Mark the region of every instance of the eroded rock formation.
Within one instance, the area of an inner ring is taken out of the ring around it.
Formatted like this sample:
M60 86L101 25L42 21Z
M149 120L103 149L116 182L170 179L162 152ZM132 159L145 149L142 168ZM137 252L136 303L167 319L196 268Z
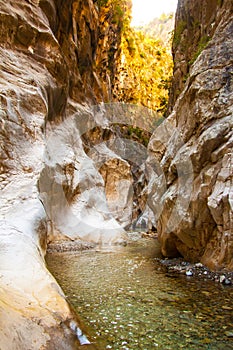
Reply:
M83 238L98 242L107 242L121 238L124 231L107 210L103 179L98 172L93 162L84 152L80 135L85 124L86 131L94 125L88 123L88 116L94 116L90 106L110 99L111 87L121 22L111 24L111 8L99 9L94 1L13 0L8 2L0 0L0 99L1 125L0 129L1 145L1 219L0 314L1 349L66 349L77 348L76 340L69 328L68 321L74 317L67 304L62 291L45 267L44 256L48 239L64 238L69 239ZM81 216L75 217L78 211Z
M45 267L44 257L47 241L61 239L74 240L79 238L95 242L115 242L124 238L124 227L129 225L132 217L136 220L138 214L143 213L138 223L151 221L154 226L156 218L163 254L170 256L181 254L189 260L200 260L213 269L224 268L232 269L233 232L232 151L233 138L232 131L232 1L180 1L177 16L174 78L171 103L177 102L167 122L158 127L149 144L150 156L145 170L146 149L136 145L137 159L132 165L133 143L122 142L122 133L112 128L103 102L110 102L122 25L121 14L114 15L112 6L98 6L99 1L63 0L14 0L0 1L0 113L1 117L0 134L1 145L0 174L1 178L0 247L0 345L1 349L72 349L78 346L68 323L74 318L61 289ZM146 183L144 172L148 173L148 197L143 189ZM139 109L131 115L139 113L145 128L144 112ZM112 119L113 123L124 124L116 110L117 119ZM134 167L138 175L133 179L131 171ZM195 39L190 45L190 38L194 32ZM133 186L138 198L133 195Z
M155 214L161 214L158 220L158 230L164 256L176 256L180 254L189 260L201 261L212 269L227 269L232 270L233 266L233 107L233 68L232 61L233 5L231 0L217 1L191 1L179 0L176 18L176 26L173 45L175 62L173 84L171 95L171 106L176 101L174 108L166 123L156 130L150 141L149 149L151 153L149 160L150 165L156 160L159 169L150 184L149 202Z

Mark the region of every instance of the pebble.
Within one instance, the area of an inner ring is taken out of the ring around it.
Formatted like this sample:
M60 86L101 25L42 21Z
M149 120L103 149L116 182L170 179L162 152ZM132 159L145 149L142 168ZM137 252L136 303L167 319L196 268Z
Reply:
M219 280L221 284L222 283L224 282L226 278L225 275L221 275Z
M232 338L233 338L233 331L226 331L225 334L227 337Z
M193 272L191 270L187 270L186 272L186 276L193 276Z
M186 274L186 276L192 276L204 279L204 280L209 279L215 281L224 285L229 285L230 287L233 283L233 272L225 272L227 273L215 272L211 271L201 263L200 262L193 264L183 260L181 258L167 259L169 258L161 259L157 258L157 262L158 261L168 269L168 272L172 272L176 277L176 273L181 274ZM169 275L170 278L173 275Z
M79 328L77 328L76 333L78 339L80 343L80 345L87 345L91 344L89 340L87 338L82 332Z
M224 284L227 285L231 285L231 281L230 280L226 278L224 281Z
M203 264L201 263L197 263L196 262L195 267L199 268L203 267Z
M77 328L77 323L76 322L72 320L70 323L70 327L72 331L76 332Z

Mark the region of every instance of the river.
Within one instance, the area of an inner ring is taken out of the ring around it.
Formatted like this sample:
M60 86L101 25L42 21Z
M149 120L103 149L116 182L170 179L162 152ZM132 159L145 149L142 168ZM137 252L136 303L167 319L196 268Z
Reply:
M123 247L103 248L73 253L49 253L46 258L49 268L63 289L68 299L88 329L90 339L102 349L127 350L127 349L144 350L159 349L163 350L174 349L197 350L202 349L221 350L228 350L233 349L233 286L226 286L210 280L201 280L195 277L182 275L168 274L166 269L155 258L161 256L158 242L153 239L143 239Z

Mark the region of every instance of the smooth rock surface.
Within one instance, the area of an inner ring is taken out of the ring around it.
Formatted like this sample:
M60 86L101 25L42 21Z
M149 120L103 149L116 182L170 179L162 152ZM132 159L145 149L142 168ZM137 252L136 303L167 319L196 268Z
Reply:
M114 45L115 54L110 57L114 61L117 51L118 36L114 34L114 30L118 30L117 25L109 25L108 20L111 9L105 11L99 10L94 1L13 0L7 1L0 0L0 139L1 147L0 170L1 187L0 230L1 243L0 248L0 346L1 350L32 349L73 349L79 347L77 339L68 327L68 321L74 317L58 284L46 269L44 257L48 240L85 238L90 241L107 243L120 239L125 232L108 211L104 188L104 183L93 162L84 152L80 136L72 139L75 131L82 133L75 123L74 115L81 115L84 125L91 105L110 99L110 92L112 68L108 64L109 51ZM106 60L107 69L101 71L102 59ZM68 128L64 121L72 118Z
M133 180L130 166L127 161L123 159L116 154L104 144L98 145L95 149L95 156L97 159L95 163L104 181L105 187L105 192L107 200L107 204L110 211L113 216L120 224L123 227L130 225L132 221L133 192Z

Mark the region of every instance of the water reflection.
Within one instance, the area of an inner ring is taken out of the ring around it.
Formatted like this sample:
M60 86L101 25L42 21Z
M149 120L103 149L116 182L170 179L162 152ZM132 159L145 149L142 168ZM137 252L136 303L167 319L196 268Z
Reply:
M164 349L209 349L213 350L218 349L226 350L233 349L233 321L232 316L233 312L232 287L226 287L211 281L201 281L192 277L168 275L165 270L153 257L159 256L159 247L157 241L144 239L127 247L119 247L112 250L87 251L80 253L54 253L47 256L47 260L49 267L63 288L69 300L88 327L92 340L100 344L101 349L125 350L130 349L139 350Z

